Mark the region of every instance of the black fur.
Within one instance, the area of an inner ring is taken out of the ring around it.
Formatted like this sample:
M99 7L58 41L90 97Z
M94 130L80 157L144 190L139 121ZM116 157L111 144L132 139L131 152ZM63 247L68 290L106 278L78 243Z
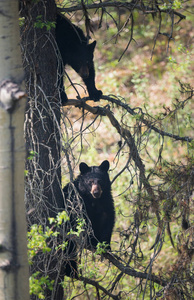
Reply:
M72 183L68 183L63 189L65 198L65 206L69 215L71 227L75 230L76 226L76 220L78 215L83 217L85 220L85 230L87 237L85 247L89 249L96 249L98 242L107 244L107 250L110 250L110 245L111 237L114 225L115 217L114 202L111 193L111 186L108 173L109 163L106 159L98 166L89 167L86 163L80 163L80 174ZM74 270L73 274L75 275L77 269L75 265L75 260L70 261L70 270L72 265ZM71 276L67 269L66 271L66 275ZM70 251L73 247L73 242L71 242Z
M93 59L93 55L96 44L96 41L90 44L87 43L87 39L83 32L80 28L73 24L66 18L58 14L56 22L56 39L58 47L59 48L63 63L60 74L59 87L61 91L61 96L62 104L67 103L67 98L66 94L64 90L63 75L63 68L67 64L71 66L82 78L87 88L90 98L95 101L99 101L102 94L102 92L96 89L95 84L95 73Z

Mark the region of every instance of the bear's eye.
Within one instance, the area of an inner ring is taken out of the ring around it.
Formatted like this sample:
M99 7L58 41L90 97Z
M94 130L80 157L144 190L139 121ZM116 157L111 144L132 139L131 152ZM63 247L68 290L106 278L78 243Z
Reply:
M95 182L93 181L95 180L91 179L87 182L91 185Z

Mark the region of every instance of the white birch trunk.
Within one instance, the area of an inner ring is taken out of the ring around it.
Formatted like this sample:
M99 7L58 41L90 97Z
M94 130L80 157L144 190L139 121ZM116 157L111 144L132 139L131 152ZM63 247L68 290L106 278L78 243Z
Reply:
M29 280L27 256L26 227L24 197L24 170L25 148L23 136L24 117L25 107L25 95L20 89L23 77L22 65L19 41L18 1L14 0L1 0L0 3L0 95L0 300L29 300L29 288L28 284Z

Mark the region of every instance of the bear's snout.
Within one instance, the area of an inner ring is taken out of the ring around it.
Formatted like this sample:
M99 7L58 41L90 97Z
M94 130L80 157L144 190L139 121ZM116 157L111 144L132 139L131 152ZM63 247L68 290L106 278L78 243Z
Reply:
M100 186L101 185L95 184L93 184L91 189L91 193L94 198L100 198L102 194L102 190Z

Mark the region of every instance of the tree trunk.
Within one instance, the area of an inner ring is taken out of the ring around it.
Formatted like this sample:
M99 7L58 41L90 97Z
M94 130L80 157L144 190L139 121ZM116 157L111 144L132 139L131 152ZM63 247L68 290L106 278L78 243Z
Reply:
M60 109L59 96L57 86L57 58L56 53L55 30L52 26L48 29L47 25L56 20L56 8L54 0L45 1L21 1L21 15L26 19L21 30L21 41L23 56L23 62L26 75L26 85L29 97L26 112L25 133L27 149L28 152L32 151L34 157L28 161L27 166L28 174L26 186L26 201L28 216L28 222L29 226L34 223L42 225L44 229L48 222L48 217L55 217L58 212L64 207L61 191L61 154L60 131ZM59 300L63 299L63 288L59 283L63 281L63 266L61 254L55 252L55 247L52 247L51 253L39 253L36 257L34 264L31 267L31 273L40 271L42 276L49 276L49 279L55 281L53 290L45 289L46 299L55 299ZM36 300L36 295L31 297ZM50 244L54 243L51 239Z
M20 88L23 78L21 55L19 43L18 2L5 0L0 2L0 33L1 39L0 58L1 62L0 75L0 299L18 300L29 299L29 287L28 283L29 279L26 238L26 224L24 204L24 169L25 149L23 135L23 130L25 107L25 94Z
M27 198L27 206L34 209L34 205L38 205L36 201L40 202L40 196L43 201L43 208L39 217L37 211L33 214L36 221L41 217L55 216L57 207L62 207L61 196L61 179L60 156L60 104L58 99L57 82L57 65L55 39L55 29L48 30L46 26L40 28L36 27L37 21L47 24L50 22L55 22L56 14L56 9L54 0L48 1L38 1L38 3L33 3L29 4L25 1L22 7L21 15L25 17L25 23L22 27L21 34L21 40L25 73L26 83L29 99L26 111L25 134L26 138L27 150L35 152L34 159L28 162L28 185L30 192L28 196L32 199ZM41 192L37 196L37 189Z

